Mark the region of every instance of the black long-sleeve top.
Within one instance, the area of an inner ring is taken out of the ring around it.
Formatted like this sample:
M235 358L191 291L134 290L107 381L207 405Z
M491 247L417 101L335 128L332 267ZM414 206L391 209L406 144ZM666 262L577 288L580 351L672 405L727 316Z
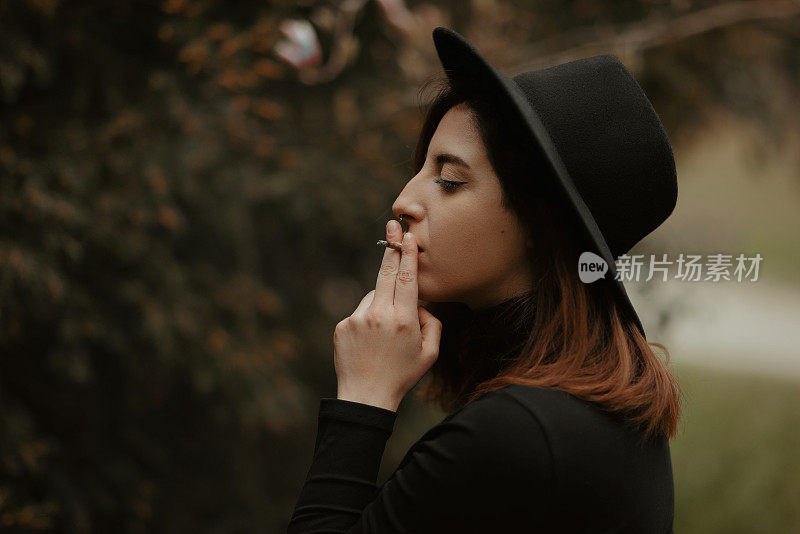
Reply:
M385 444L393 429L396 413L379 407L331 398L321 398L314 459L288 527L288 533L424 533L513 532L672 533L674 505L672 468L668 442L655 440L640 448L637 434L612 416L563 391L514 384L484 396L453 413L422 436L407 453L393 474L379 489L375 484Z
M397 534L499 532L671 533L674 513L673 474L668 440L656 438L641 445L639 432L618 417L564 391L523 385L512 385L487 394L449 414L443 421L426 432L409 450L392 475L378 488L376 481L385 445L393 430L397 412L366 404L332 398L320 399L317 436L313 460L288 527L288 534L333 533Z

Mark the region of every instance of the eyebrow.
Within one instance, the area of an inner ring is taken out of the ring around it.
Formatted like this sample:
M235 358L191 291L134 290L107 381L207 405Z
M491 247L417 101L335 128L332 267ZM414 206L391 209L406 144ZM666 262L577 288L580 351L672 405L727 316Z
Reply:
M436 156L436 160L437 164L442 165L446 163L449 163L462 166L467 169L471 169L469 165L461 158L452 154L448 153L441 153Z

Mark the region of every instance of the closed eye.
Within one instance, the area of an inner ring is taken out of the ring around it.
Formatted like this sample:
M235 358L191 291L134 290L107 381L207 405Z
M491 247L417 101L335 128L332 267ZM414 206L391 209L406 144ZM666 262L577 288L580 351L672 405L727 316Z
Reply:
M458 187L467 182L459 182L446 180L439 178L433 181L439 183L444 191L450 192L455 191Z

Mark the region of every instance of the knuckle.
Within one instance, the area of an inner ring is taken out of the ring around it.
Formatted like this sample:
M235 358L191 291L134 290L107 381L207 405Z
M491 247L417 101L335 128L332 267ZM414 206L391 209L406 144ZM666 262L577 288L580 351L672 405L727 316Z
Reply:
M364 324L370 328L379 328L383 325L385 321L385 317L382 312L373 310L364 315Z
M349 318L347 318L337 323L337 324L334 330L334 335L335 337L340 335L347 329L349 322Z
M414 324L411 319L406 317L401 317L403 318L399 318L395 324L395 332L402 333L407 332L413 330Z
M397 277L398 281L405 283L410 283L414 281L414 275L412 271L407 269L402 269L398 271Z
M383 264L380 269L379 272L382 276L394 276L396 272L396 267L392 264L388 263L390 264Z

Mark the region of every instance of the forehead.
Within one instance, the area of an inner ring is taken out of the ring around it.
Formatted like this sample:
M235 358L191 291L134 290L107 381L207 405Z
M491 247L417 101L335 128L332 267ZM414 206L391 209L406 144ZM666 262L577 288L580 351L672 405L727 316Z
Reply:
M483 148L480 136L471 114L470 109L464 102L450 108L441 119L431 140L429 148L435 151L443 150L452 151L463 151L466 157L472 153L477 156Z

